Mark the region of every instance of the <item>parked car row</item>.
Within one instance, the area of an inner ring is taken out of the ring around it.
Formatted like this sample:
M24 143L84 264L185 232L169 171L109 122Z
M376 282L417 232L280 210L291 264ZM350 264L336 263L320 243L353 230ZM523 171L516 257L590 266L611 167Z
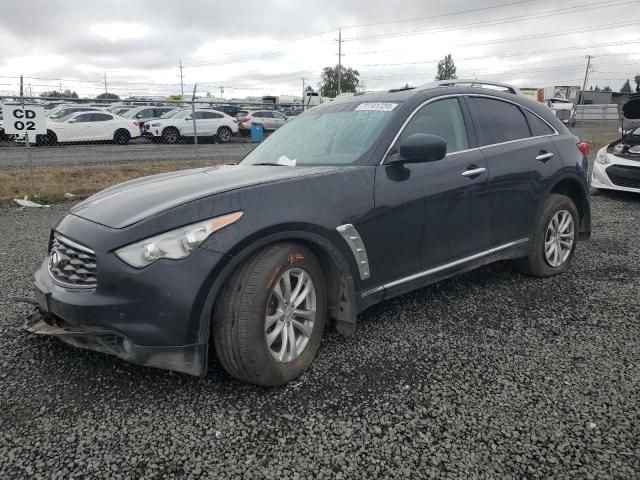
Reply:
M210 138L223 143L230 141L233 135L250 131L251 123L260 123L266 131L273 131L284 125L290 119L282 113L272 110L242 110L237 106L229 105L199 108L194 111L192 107L147 105L139 106L132 105L102 106L74 104L58 104L47 110L46 120L47 132L36 137L36 145L52 145L65 142L111 141L117 144L127 144L131 139L143 136L155 143L176 143L185 138ZM13 136L14 140L21 143L25 141L25 136ZM291 109L291 115L299 113Z

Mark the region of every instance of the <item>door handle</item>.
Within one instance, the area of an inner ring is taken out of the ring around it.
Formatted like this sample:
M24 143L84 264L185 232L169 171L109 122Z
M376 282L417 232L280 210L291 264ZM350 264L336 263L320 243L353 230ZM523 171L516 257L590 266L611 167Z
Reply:
M481 168L476 168L467 170L462 173L461 175L465 177L471 177L483 174L487 171L487 169L483 167L479 167Z
M555 155L551 152L547 152L541 151L537 157L536 156L536 160L543 162L545 162L553 157Z

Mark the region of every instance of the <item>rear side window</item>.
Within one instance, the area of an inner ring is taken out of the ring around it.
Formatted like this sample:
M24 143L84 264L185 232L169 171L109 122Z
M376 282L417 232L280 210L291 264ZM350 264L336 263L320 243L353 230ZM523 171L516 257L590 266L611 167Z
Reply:
M445 139L448 153L464 150L469 148L468 139L463 116L458 99L454 98L449 98L430 103L421 108L413 117L406 126L400 137L400 141L408 137L413 134L420 133L437 135Z
M480 145L488 145L521 139L529 138L531 135L527 121L521 109L517 106L508 102L481 97L470 97L468 100L472 111L479 120L479 124L477 127Z
M92 122L93 120L93 114L89 113L85 114L79 115L75 117L76 123Z
M556 132L545 122L537 116L529 111L525 110L525 114L531 130L532 136L537 136L550 135Z
M93 114L92 115L92 121L109 121L113 119L111 115L103 113L95 113Z

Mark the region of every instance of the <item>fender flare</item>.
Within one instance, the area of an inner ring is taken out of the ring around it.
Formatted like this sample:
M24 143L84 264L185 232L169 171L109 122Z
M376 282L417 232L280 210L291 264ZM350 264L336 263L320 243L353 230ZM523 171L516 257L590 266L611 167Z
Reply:
M577 173L565 171L552 179L549 183L536 210L536 219L539 218L544 207L544 201L561 182L569 180L573 183L578 185L581 195L582 205L577 207L582 209L582 216L579 227L580 239L589 239L591 231L591 204L589 192L585 184L584 177Z
M327 278L327 287L331 290L330 295L335 301L330 301L329 309L330 317L336 320L336 327L339 332L345 335L350 335L354 333L357 326L357 309L356 286L354 280L353 267L345 255L335 243L321 234L304 230L284 230L262 236L257 232L251 236L249 241L243 241L233 247L225 258L224 264L214 270L208 280L201 288L202 297L199 320L199 343L208 345L209 341L211 321L211 314L216 299L229 278L243 262L256 252L270 244L280 241L300 241L311 247L314 252L321 257L327 256L320 259L323 268L331 270L328 276L337 274L337 278ZM328 257L331 261L327 262Z

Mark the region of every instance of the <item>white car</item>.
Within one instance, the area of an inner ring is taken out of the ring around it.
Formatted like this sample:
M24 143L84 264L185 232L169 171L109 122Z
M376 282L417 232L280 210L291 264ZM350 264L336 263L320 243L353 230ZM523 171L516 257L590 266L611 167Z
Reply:
M616 190L640 193L640 127L636 127L624 134L622 138L604 147L598 151L592 170L591 179L591 186L596 189Z
M117 144L125 145L133 138L140 136L140 130L137 121L126 119L105 111L95 111L91 112L79 112L57 119L47 118L47 134L36 136L36 144L41 145L52 145L63 142L104 141L112 141Z
M150 137L154 141L162 141L166 143L175 143L179 141L181 137L194 137L194 118L198 137L206 137L213 138L222 143L226 143L231 139L232 135L238 133L238 127L233 118L221 112L204 109L199 109L194 112L190 109L186 109L177 112L168 118L162 118L150 121L145 124L145 135Z

